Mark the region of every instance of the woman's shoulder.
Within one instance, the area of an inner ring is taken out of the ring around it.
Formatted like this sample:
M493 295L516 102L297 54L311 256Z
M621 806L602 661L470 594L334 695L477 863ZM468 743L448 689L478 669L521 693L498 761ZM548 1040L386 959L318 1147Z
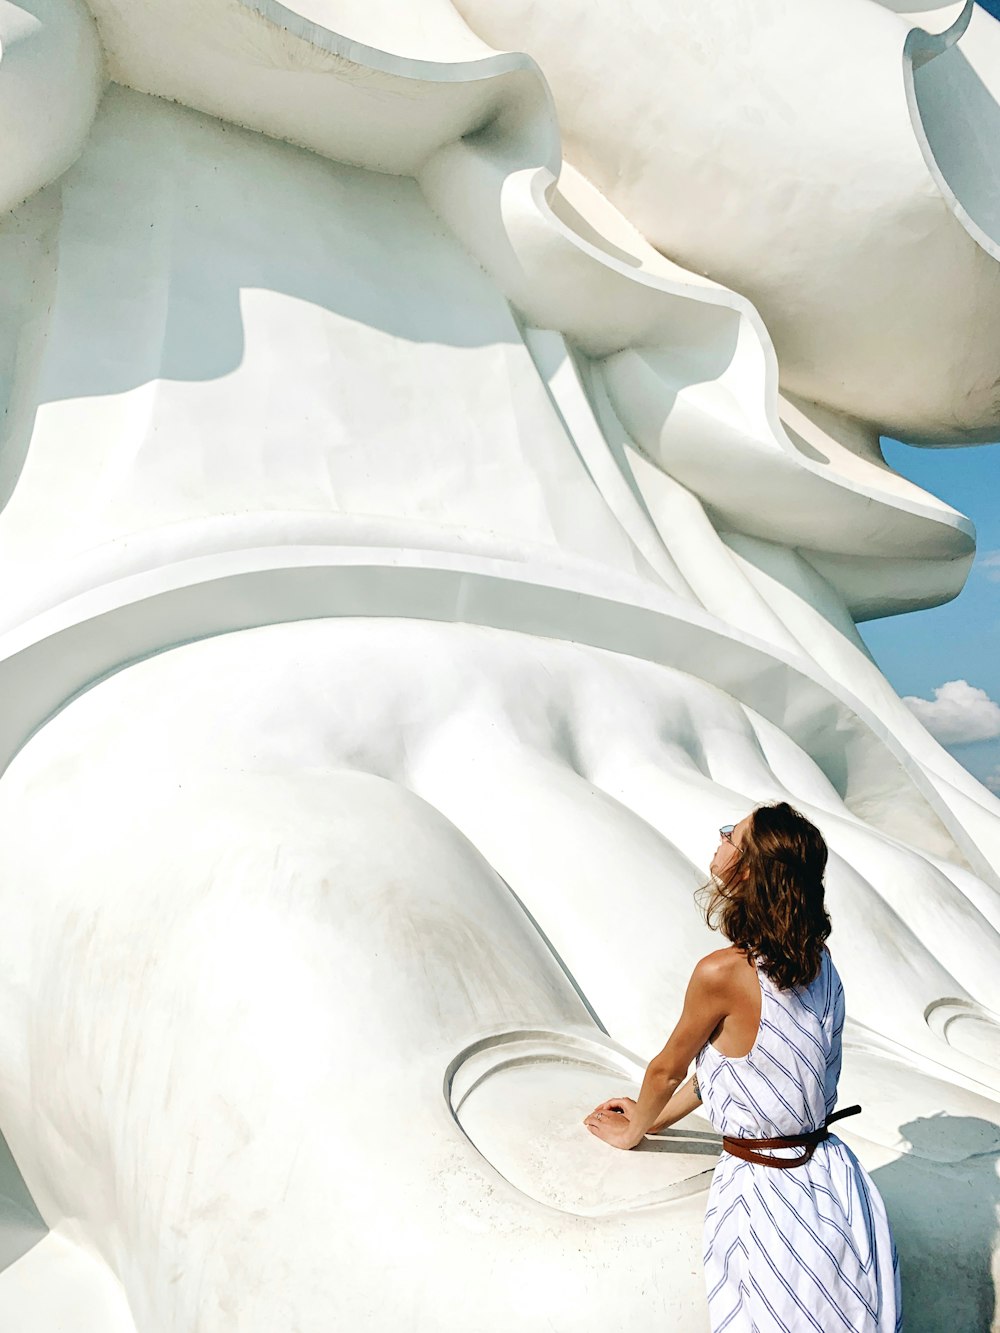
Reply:
M696 964L691 979L703 985L716 986L727 986L735 982L744 980L751 970L755 970L753 963L744 952L728 945L705 956Z

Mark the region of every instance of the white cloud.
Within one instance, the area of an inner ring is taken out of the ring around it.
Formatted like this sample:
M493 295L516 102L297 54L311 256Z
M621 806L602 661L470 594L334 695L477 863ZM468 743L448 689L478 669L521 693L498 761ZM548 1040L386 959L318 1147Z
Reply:
M984 553L976 562L976 568L982 572L989 581L1000 582L1000 550Z
M984 785L995 794L1000 795L1000 766L984 779Z
M993 739L1000 736L1000 706L982 689L972 686L964 680L955 680L934 688L932 701L909 695L903 700L929 732L946 746Z

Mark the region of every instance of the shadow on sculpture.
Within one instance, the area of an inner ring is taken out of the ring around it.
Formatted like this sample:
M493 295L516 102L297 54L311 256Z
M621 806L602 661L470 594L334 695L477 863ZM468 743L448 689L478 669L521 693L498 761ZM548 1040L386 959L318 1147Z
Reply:
M914 73L918 106L924 131L935 166L962 209L985 236L977 241L995 257L1000 243L1000 159L996 151L1000 129L1000 108L992 91L957 44ZM976 134L955 134L955 123L976 126Z
M6 316L0 334L0 510L14 492L29 450L38 408L51 402L118 395L161 380L191 383L222 379L238 370L246 357L245 293L263 290L403 341L466 348L520 342L515 325L479 267L445 232L414 181L331 163L302 151L278 149L269 139L121 88L106 93L85 152L62 179L0 220L0 301ZM107 325L91 329L94 355L79 355L57 337L64 316L56 294L59 282L79 300L114 291L117 298ZM107 185L107 145L117 134L128 153L159 173L160 190L145 201L143 172L124 168L117 187ZM103 188L121 190L119 229L94 242L87 215ZM244 176L271 181L271 187L234 203ZM86 279L73 266L74 245L89 244ZM298 231L275 200L294 198ZM150 249L149 236L171 235L172 244ZM492 308L485 320L474 297ZM363 228L348 225L358 215L367 218ZM240 245L235 242L233 218L238 214Z
M707 1156L718 1158L722 1152L720 1136L713 1132L678 1129L671 1129L668 1135L646 1136L633 1151L671 1153L690 1155Z
M10 1267L46 1235L48 1228L39 1213L4 1138L0 1134L0 1272Z
M991 1260L997 1234L1000 1199L1000 1127L977 1117L942 1115L915 1119L900 1126L900 1134L911 1146L911 1150L893 1162L871 1173L884 1199L894 1231L899 1255L907 1333L987 1333L994 1325L997 1308ZM945 1247L940 1243L943 1235L950 1239Z

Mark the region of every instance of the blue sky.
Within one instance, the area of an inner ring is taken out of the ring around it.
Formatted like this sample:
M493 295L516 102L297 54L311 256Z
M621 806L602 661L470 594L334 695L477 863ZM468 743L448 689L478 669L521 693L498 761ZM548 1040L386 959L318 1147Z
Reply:
M859 629L874 658L899 694L934 699L934 689L949 681L964 680L1000 703L1000 444L958 449L917 449L887 438L882 445L889 466L970 517L977 527L977 557L965 587L958 597L944 606L862 624ZM999 738L948 747L956 758L981 779L1000 790L1000 742Z

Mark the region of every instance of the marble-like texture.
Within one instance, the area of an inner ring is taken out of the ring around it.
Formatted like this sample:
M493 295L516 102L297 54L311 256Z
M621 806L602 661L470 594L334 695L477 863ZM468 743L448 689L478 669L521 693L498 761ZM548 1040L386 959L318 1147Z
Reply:
M65 89L73 125L0 167L0 694L0 1125L13 1157L0 1167L0 1324L46 1333L74 1306L115 1333L351 1328L424 1330L704 1328L700 1225L715 1141L702 1121L628 1156L612 1154L578 1123L598 1095L629 1088L673 1021L693 962L713 944L693 902L719 826L766 799L788 798L818 822L831 845L832 944L848 993L844 1099L866 1105L845 1135L880 1184L897 1228L912 1329L976 1333L993 1326L1000 1085L1000 805L925 733L866 655L854 622L954 597L975 552L971 523L885 466L877 433L901 427L947 442L996 435L997 266L988 241L990 174L961 149L941 87L961 49L992 78L993 20L952 6L923 13L924 37L890 4L740 3L742 76L710 6L634 7L626 24L596 5L437 3L96 0L42 15L84 59ZM51 41L22 95L10 75L0 58L0 105L26 114L63 56ZM0 35L25 31L30 5L0 4ZM851 61L859 82L848 99L837 71Z

